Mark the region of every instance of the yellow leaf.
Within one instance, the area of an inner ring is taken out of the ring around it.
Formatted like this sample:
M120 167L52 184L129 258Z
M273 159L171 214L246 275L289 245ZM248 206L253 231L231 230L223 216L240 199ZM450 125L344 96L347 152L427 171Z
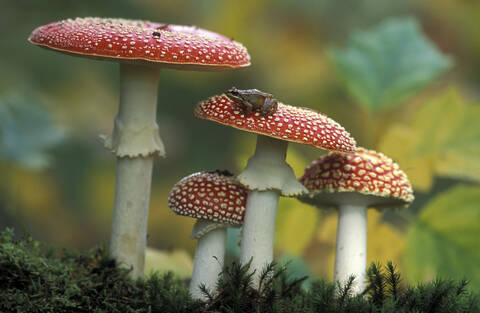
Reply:
M78 223L78 217L72 215L65 207L61 200L59 188L58 184L52 177L41 172L27 170L20 168L11 167L11 168L2 169L5 175L9 180L1 186L2 192L8 196L9 205L14 212L15 216L21 216L22 223L29 232L40 234L49 240L51 244L66 245L73 245L78 244L85 240L84 225L80 226Z
M295 149L295 144L291 145L290 144L287 154L286 161L292 168L293 169L296 176L299 177L304 173L306 167L310 162Z
M294 198L281 198L279 202L279 209L277 217L275 240L275 247L283 252L296 256L301 255L308 244L309 244L313 237L318 217L317 209L312 206L302 203Z
M56 210L61 206L60 201L59 188L51 177L40 172L36 172L25 170L21 168L10 168L10 180L5 187L5 193L9 193L8 195L15 205L26 210L30 214L41 215L47 217L51 215Z
M426 155L416 157L411 153L409 153L415 149L415 140L412 140L415 135L413 131L410 127L403 125L394 125L389 130L387 134L383 137L383 141L380 145L380 150L394 159L397 163L401 165L402 170L404 170L415 189L425 191L431 188L434 172L434 161L432 156Z
M385 264L388 261L393 261L394 263L398 263L401 255L405 248L405 241L403 236L394 228L388 224L381 221L382 214L376 210L368 210L368 223L367 260L367 264L378 261Z
M91 172L88 176L88 182L86 185L87 190L86 194L90 195L87 200L87 208L91 210L91 214L95 214L95 219L101 224L105 226L109 226L112 218L114 196L115 180L115 170L111 167L102 166L94 169Z
M477 126L480 121L480 107L478 106L470 106L466 108L461 122L457 123L456 127L446 142L437 162L437 171L441 174L448 176L470 178L478 181L480 177L480 127Z
M176 247L193 253L197 244L197 240L190 237L196 219L191 217L178 215L173 212L168 206L167 202L168 194L175 183L176 178L171 181L167 180L160 184L153 184L150 199L150 206L148 224L148 240L147 244L159 247Z
M236 167L235 172L239 173L241 171L246 167L248 159L254 154L256 141L256 136L252 134L244 135L246 134L238 134L235 139L237 143L235 147L235 163Z
M380 150L394 159L404 168L416 189L427 190L431 187L434 174L457 178L465 178L480 181L480 129L477 125L480 121L480 108L476 106L468 106L463 104L459 95L455 89L451 89L426 104L416 115L411 125L395 125L391 127L380 143Z
M444 148L445 142L449 140L456 127L461 121L464 113L464 109L458 94L453 88L427 103L424 107L419 110L415 118L412 126L413 132L411 140L414 144L414 148L408 152L414 157L426 155L430 154L434 151L438 151Z
M186 278L191 277L193 269L193 261L190 255L186 251L182 250L174 250L169 252L157 249L151 247L147 247L146 254L145 271L148 275L155 271L161 272L170 271L177 275L178 277L182 278Z

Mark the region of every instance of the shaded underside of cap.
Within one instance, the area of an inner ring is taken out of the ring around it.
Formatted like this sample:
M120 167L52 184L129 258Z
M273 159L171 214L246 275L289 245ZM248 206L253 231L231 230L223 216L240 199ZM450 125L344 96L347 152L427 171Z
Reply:
M191 233L190 236L193 239L199 239L201 238L208 233L218 229L225 229L229 227L230 226L239 227L237 226L231 225L220 222L214 222L209 220L197 219L197 222L195 223Z
M299 180L309 190L310 195L303 198L319 205L341 203L341 194L356 193L368 196L365 201L369 206L376 207L401 207L408 205L414 199L412 187L406 175L393 160L380 153L362 148L357 148L356 154L350 154L331 152L312 162L306 169L304 174Z
M382 209L398 209L407 207L412 201L406 201L405 199L383 194L377 194L366 191L347 191L325 190L318 190L296 197L301 201L323 209L330 208L336 208L344 204L353 204L369 208Z
M233 176L226 176L216 172L200 172L188 176L179 181L172 189L168 198L168 205L176 214L183 215L205 220L233 225L242 225L245 212L248 189L241 184Z
M311 145L320 148L332 151L339 151L349 153L355 152L356 147L355 141L343 127L325 115L307 108L296 107L279 103L275 112L269 115L265 116L258 112L246 117L243 112L243 108L224 94L212 97L198 104L195 109L194 112L197 117L213 121L239 129L272 137L283 140Z
M192 26L187 26L155 23L146 21L106 18L75 18L52 23L39 27L33 31L28 40L32 43L47 48L73 55L105 60L152 65L156 64L183 69L202 70L217 70L241 67L250 65L250 57L246 49L241 44L219 34Z

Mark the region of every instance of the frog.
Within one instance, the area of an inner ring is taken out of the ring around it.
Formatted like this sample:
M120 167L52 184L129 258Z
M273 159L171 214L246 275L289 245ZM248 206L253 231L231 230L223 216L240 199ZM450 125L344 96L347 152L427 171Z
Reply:
M278 102L272 94L266 93L256 89L251 89L241 90L233 87L225 92L226 96L237 104L241 106L243 111L244 115L248 117L255 111L259 111L263 116L267 116L272 114L277 111Z

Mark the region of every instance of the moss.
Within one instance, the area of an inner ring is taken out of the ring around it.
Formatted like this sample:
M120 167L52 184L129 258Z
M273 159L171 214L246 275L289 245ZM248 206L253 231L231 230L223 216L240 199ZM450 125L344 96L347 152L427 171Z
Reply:
M417 286L404 286L394 266L390 262L385 268L373 263L368 272L368 287L363 295L353 296L349 284L342 288L336 288L333 284L322 281L314 281L308 290L301 287L305 278L289 279L286 266L271 265L264 270L258 290L251 287L251 276L248 265L242 266L235 263L225 269L218 281L218 292L214 293L203 289L209 300L205 303L192 300L188 295L188 282L177 279L170 273L152 275L145 280L134 281L128 278L128 270L117 268L114 261L109 258L104 247L99 247L80 253L67 250L59 251L35 241L28 234L18 241L14 239L13 231L9 229L0 234L0 312L185 312L381 312L480 312L479 301L465 290L467 281L456 282L441 280Z
M186 283L174 278L172 274L154 275L145 281L133 281L127 277L128 270L117 268L114 261L108 257L104 247L99 247L80 253L65 250L58 252L34 240L29 236L25 236L20 240L13 240L13 230L6 230L0 237L0 312L188 312L200 308L200 304L196 304L189 298Z

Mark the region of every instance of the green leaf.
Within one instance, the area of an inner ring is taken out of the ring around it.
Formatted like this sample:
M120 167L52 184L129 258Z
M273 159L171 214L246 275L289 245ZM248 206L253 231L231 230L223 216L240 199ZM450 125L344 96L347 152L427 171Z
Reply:
M476 289L480 288L480 251L479 247L480 229L480 186L460 186L454 188L430 201L422 211L417 220L410 228L407 235L407 250L403 261L410 281L430 280L438 276L442 278L453 278L458 279L465 278L470 281L470 288Z
M43 109L39 106L33 104L25 98L12 96L0 98L0 157L18 165L30 168L39 169L49 164L49 156L46 150L60 143L64 136L64 131L54 125L48 112Z
M452 66L453 62L449 57L442 54L428 39L422 32L417 22L412 18L404 18L400 19L388 19L377 26L367 31L357 31L350 36L347 46L342 49L331 49L330 54L349 91L355 99L367 109L374 111L391 108L407 97L432 81L440 74Z

